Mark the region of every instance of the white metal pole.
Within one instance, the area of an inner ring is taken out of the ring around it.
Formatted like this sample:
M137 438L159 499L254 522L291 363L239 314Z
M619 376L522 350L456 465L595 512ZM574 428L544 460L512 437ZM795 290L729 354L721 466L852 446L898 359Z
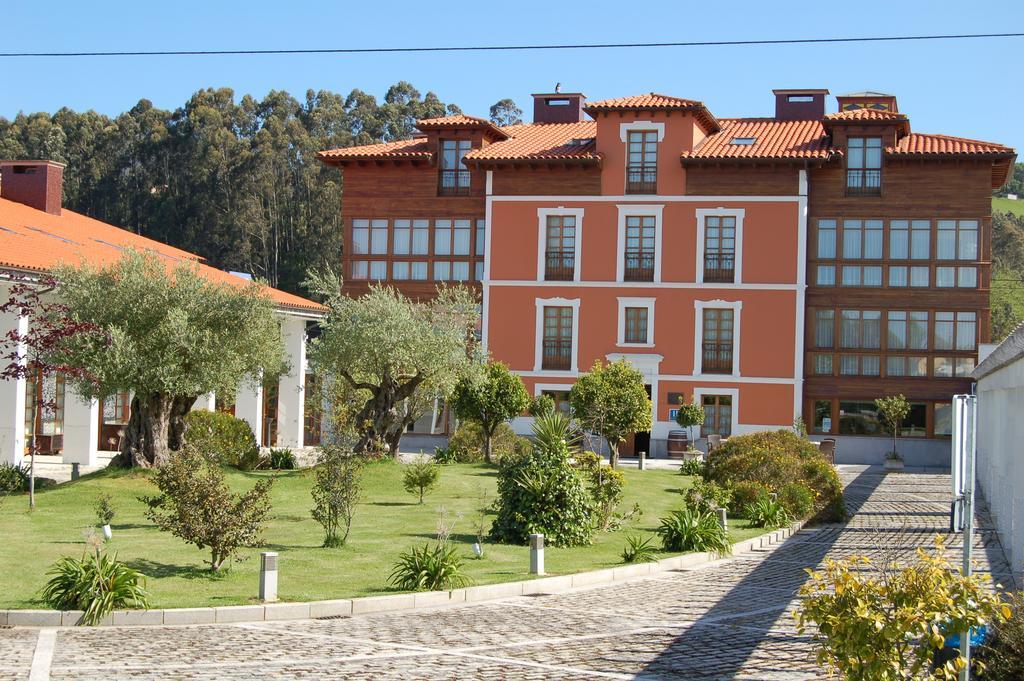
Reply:
M970 576L972 572L973 515L975 485L976 437L976 396L960 396L964 403L963 431L965 448L965 469L963 475L963 559L962 568L964 576ZM960 651L964 666L960 673L960 681L970 681L971 652L970 631L961 632Z

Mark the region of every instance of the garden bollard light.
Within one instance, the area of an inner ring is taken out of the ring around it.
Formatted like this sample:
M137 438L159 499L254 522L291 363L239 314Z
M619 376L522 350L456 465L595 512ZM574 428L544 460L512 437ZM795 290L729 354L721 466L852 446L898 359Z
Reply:
M259 599L266 602L278 601L278 553L274 552L261 552L261 566L259 590Z
M80 463L71 463L71 481L78 480L80 476Z
M777 503L778 497L777 493L773 492L769 494L770 499L773 503Z
M544 534L530 534L530 574L544 575Z
M640 451L638 455L638 470L646 470L646 452Z
M717 514L718 522L720 526L723 530L727 530L727 509L723 508L717 508Z

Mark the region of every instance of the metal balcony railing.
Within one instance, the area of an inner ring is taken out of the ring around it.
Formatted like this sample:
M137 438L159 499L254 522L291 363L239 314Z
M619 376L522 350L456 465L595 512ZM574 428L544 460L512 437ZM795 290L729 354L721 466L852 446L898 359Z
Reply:
M571 367L572 349L572 341L568 339L553 339L549 338L543 340L542 370L569 370Z
M654 271L655 255L653 251L626 251L624 258L624 265L623 280L628 281L641 282L654 280Z
M706 254L704 262L704 274L703 278L704 282L727 283L733 283L735 278L734 264L735 263L733 254Z
M453 170L443 169L439 171L438 182L438 195L452 196L463 195L468 195L470 191L470 171L466 170Z
M547 249L545 257L545 280L552 281L573 281L575 273L575 253L574 249Z
M627 194L657 194L657 166L654 164L628 164L626 171L626 188L625 190Z
M879 196L881 193L881 169L847 169L847 179L846 194L854 196Z
M733 347L731 342L725 343L707 341L703 343L702 354L702 373L723 373L728 374L733 372Z

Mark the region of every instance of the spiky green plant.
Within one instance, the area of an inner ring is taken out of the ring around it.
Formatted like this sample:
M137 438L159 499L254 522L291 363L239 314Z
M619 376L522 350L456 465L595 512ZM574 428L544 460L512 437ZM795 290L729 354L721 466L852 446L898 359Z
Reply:
M642 537L638 535L628 535L626 538L626 544L621 555L624 563L635 563L650 562L655 560L657 553L655 548L652 543L654 537Z
M401 590L414 591L429 591L461 588L471 583L471 579L464 571L463 559L458 553L456 547L446 542L440 542L432 546L428 543L421 547L415 547L401 554L389 578L389 583Z
M65 556L57 561L46 574L53 575L43 589L42 598L50 607L60 610L83 610L82 623L92 626L97 625L116 608L139 607L148 609L149 594L144 588L145 576L116 559L116 553L112 557L102 552L86 553L80 560Z
M789 515L781 503L767 495L761 495L745 509L745 517L756 527L769 528L775 528L782 527L790 523Z
M668 517L661 518L661 524L657 530L666 551L704 551L719 555L731 554L731 545L726 530L719 525L717 517L710 513L703 513L694 509L684 508L671 512Z

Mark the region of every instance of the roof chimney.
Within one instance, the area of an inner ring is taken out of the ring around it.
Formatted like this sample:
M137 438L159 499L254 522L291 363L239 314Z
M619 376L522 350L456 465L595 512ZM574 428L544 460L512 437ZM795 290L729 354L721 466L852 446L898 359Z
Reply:
M784 121L797 120L821 120L825 113L826 97L830 92L826 89L777 89L773 90L776 98L775 119Z
M541 94L533 94L534 102L533 123L573 123L583 121L585 97L584 93L562 93L560 83L556 85L555 93Z
M64 165L56 162L32 160L34 161L0 161L0 198L18 202L54 215L61 215L63 173Z

